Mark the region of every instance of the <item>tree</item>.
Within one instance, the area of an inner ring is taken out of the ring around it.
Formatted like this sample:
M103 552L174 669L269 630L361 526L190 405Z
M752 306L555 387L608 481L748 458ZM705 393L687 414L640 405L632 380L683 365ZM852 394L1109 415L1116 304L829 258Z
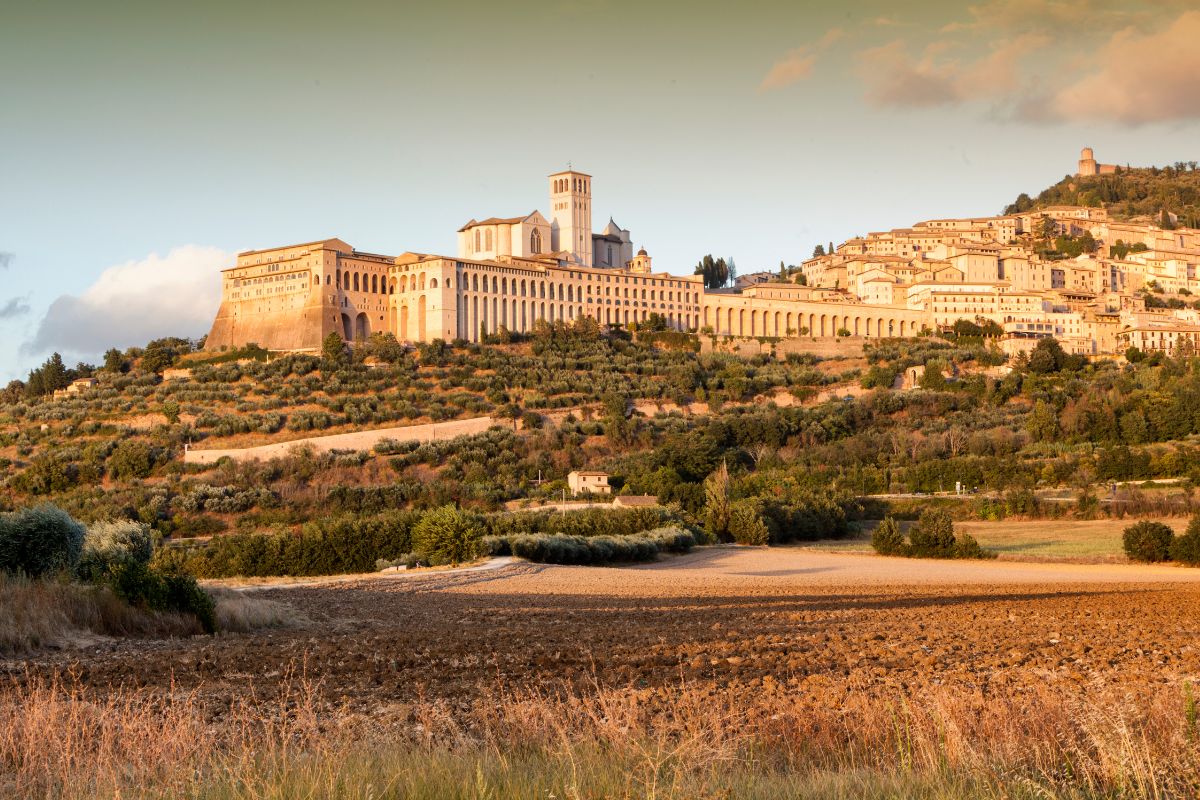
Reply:
M162 412L168 423L173 425L178 422L180 414L180 407L178 402L169 398L162 404Z
M1200 515L1192 517L1183 535L1176 536L1170 547L1170 556L1172 560L1190 566L1200 566Z
M720 466L704 480L704 487L706 504L705 508L706 524L708 531L720 541L728 541L730 536L731 508L729 486L730 480L726 462L723 460Z
M821 257L827 255L823 244L817 244L814 249L812 255L813 258Z
M341 335L336 332L332 332L324 338L322 345L322 354L325 361L331 365L339 365L345 362L347 353L345 343Z
M1038 374L1048 374L1060 371L1066 362L1066 353L1056 339L1051 336L1038 341L1029 357L1028 371Z
M939 509L927 508L920 516L910 533L910 543L912 554L920 557L949 558L954 556L956 540L953 522L948 513Z
M1037 235L1048 245L1053 241L1058 232L1058 223L1051 217L1047 215L1042 215L1037 227Z
M1123 530L1123 546L1126 554L1132 561L1147 562L1162 562L1170 558L1174 534L1171 528L1163 523L1143 520ZM1189 523L1189 532L1193 526Z
M887 517L873 530L871 543L874 550L881 555L905 555L907 548L907 544L904 536L897 522L891 517Z
M724 259L716 259L710 254L703 257L695 268L694 273L703 276L704 287L710 289L717 289L726 286L731 280L731 269Z
M929 391L944 391L946 388L946 381L942 370L945 366L945 362L938 359L931 359L927 363L919 381L920 388Z
M458 564L473 560L483 554L483 538L484 526L480 517L452 505L446 505L425 514L413 528L411 536L413 552L429 565Z
M1057 412L1053 405L1038 399L1029 415L1026 426L1031 437L1036 441L1053 441L1058 437L1059 427Z
M128 362L121 351L115 348L111 348L104 353L104 370L116 374L127 372L129 367Z
M126 439L116 446L108 460L108 468L111 475L115 478L145 478L151 473L153 466L153 460L150 448L146 443L135 439Z
M770 538L770 532L762 517L760 503L752 499L743 499L733 503L730 510L729 532L736 543L748 545L768 545Z
M64 571L73 571L78 563L82 552L86 528L58 507L47 504L0 516L0 571L23 574L29 577L38 577Z

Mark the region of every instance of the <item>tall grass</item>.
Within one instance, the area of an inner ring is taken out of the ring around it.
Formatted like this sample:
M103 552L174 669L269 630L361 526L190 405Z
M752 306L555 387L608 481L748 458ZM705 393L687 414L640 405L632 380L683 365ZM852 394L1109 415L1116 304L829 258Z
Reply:
M737 697L709 686L681 685L669 690L602 690L594 686L582 694L501 691L466 706L460 701L419 701L357 712L323 705L315 688L299 679L285 680L285 697L260 707L251 693L218 708L195 693L123 691L100 697L50 680L27 678L0 689L0 796L109 797L613 798L944 797L1047 798L1193 798L1200 790L1200 749L1190 728L1184 690L1139 701L1117 690L1098 690L1089 698L1045 688L1003 696L935 688L915 697L882 697L835 688L803 694L764 692Z
M198 635L203 632L197 618L190 614L144 609L131 605L119 598L106 586L51 579L29 579L0 572L0 657L27 654L43 649L86 644L100 637L168 638ZM231 589L210 589L216 608L217 630L223 632L245 632L259 629L293 626L304 621L291 606Z
M29 579L0 572L0 655L25 653L46 647L64 646L98 636L164 637L192 635L202 632L194 616L170 612L153 612L132 607L117 597L106 587L53 580Z

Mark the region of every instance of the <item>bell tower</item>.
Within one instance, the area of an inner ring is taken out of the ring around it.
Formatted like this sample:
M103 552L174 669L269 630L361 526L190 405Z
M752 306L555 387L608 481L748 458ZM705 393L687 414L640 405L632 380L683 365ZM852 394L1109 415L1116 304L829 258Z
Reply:
M549 176L551 208L551 249L555 251L566 251L573 261L589 266L593 265L591 211L591 175L569 169Z

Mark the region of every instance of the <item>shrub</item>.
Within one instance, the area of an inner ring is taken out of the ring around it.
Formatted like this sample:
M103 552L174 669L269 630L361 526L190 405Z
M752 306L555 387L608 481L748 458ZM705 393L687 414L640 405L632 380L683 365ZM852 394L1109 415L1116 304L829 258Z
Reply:
M11 573L23 573L30 577L37 577L60 571L73 571L79 563L86 531L84 526L58 507L45 504L9 514L0 515L0 570Z
M766 524L763 520L759 504L752 500L739 500L732 504L730 515L729 530L735 542L748 545L765 545L769 543L770 533Z
M483 539L484 528L482 520L476 515L451 505L446 505L425 514L413 529L412 536L413 551L419 554L431 565L458 564L475 559L483 553Z
M1184 534L1175 537L1171 544L1170 551L1170 557L1177 562L1191 566L1200 566L1200 515L1192 518Z
M950 558L954 556L955 536L953 523L948 513L940 509L929 508L923 511L910 533L910 543L912 554L918 557L933 558Z
M149 475L153 467L152 454L150 448L146 443L131 439L122 442L117 446L109 457L108 468L111 475L116 479L127 478L143 478Z
M877 526L872 534L871 544L874 550L881 555L903 555L907 549L905 537L898 524L893 518L887 517Z
M1123 533L1123 544L1126 555L1133 561L1146 562L1159 562L1168 560L1171 556L1171 546L1174 535L1171 528L1161 522L1142 521L1126 528Z
M194 577L181 573L163 572L152 569L146 564L138 561L126 561L112 566L107 575L106 581L116 595L132 605L162 611L175 611L194 615L206 633L214 633L216 626L215 605L212 599L198 584Z
M153 541L149 527L143 523L126 520L96 522L91 525L85 535L78 573L87 580L96 580L118 565L129 563L148 564L153 554Z

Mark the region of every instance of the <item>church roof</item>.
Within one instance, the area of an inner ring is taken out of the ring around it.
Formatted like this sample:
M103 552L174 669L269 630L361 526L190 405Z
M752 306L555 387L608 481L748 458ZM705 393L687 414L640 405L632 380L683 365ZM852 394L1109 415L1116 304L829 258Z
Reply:
M607 235L620 235L624 230L610 217L608 224L602 232Z
M507 218L502 218L492 217L479 221L472 219L458 230L460 233L473 227L484 225L513 224L517 224L525 221L538 213L536 209L535 210L523 216Z

